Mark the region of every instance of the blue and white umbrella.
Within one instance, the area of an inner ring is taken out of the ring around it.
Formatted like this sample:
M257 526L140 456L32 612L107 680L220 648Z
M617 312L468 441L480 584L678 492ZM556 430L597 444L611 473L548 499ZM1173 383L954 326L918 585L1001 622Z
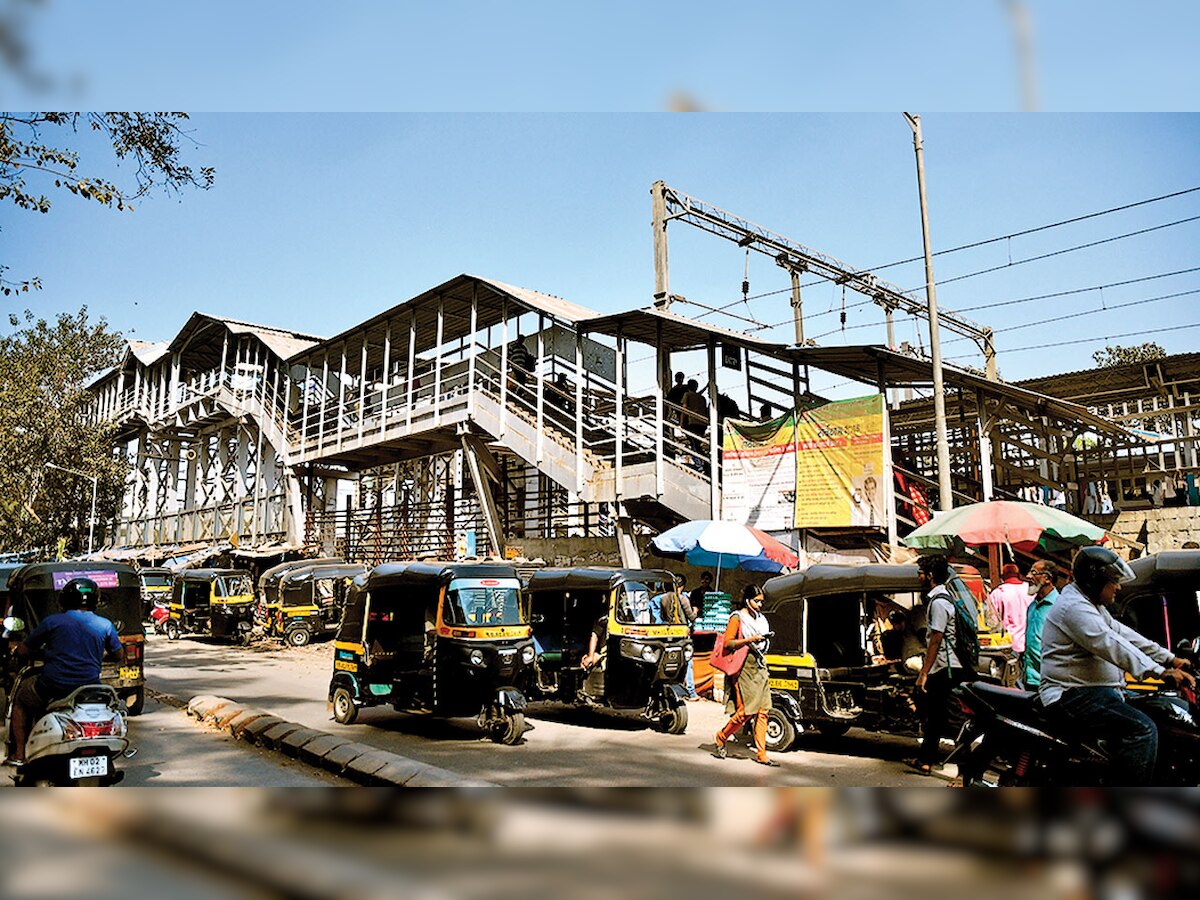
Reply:
M795 568L798 564L798 556L782 543L759 529L733 522L712 520L697 520L678 525L654 537L650 543L651 550L660 556L684 560L691 565L721 569L739 569L777 574L785 568Z

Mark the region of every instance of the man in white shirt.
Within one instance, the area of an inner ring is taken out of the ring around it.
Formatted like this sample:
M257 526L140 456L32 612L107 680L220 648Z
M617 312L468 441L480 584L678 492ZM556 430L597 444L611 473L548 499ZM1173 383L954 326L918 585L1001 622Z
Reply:
M1152 782L1158 743L1157 727L1148 716L1126 703L1123 691L1125 671L1140 680L1153 675L1176 687L1195 686L1195 679L1183 669L1190 664L1114 619L1109 610L1121 584L1135 578L1131 569L1112 549L1092 545L1079 550L1072 567L1073 578L1047 612L1043 628L1040 697L1049 718L1081 738L1103 738L1109 744L1113 771L1123 785L1146 785Z

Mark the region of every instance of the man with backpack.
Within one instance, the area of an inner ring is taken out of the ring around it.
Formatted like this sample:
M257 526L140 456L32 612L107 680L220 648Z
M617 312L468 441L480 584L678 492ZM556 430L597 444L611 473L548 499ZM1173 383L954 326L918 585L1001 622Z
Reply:
M940 761L939 740L946 728L950 714L951 692L958 683L974 675L974 665L978 658L978 643L976 627L946 586L951 576L951 570L946 557L926 556L918 561L920 586L928 608L928 640L924 660L916 681L917 700L924 719L922 740L917 758L907 764L920 774L928 775Z

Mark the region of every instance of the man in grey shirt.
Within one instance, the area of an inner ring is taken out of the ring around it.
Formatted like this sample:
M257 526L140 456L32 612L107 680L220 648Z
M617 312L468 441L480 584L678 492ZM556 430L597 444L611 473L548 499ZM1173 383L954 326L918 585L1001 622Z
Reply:
M1131 569L1114 551L1094 545L1079 550L1072 567L1073 579L1047 613L1043 628L1040 696L1049 716L1082 738L1105 738L1109 745L1113 768L1124 785L1145 785L1151 782L1157 753L1158 731L1152 719L1125 702L1123 691L1125 671L1140 680L1153 675L1174 686L1195 685L1194 678L1182 669L1189 664L1116 620L1108 612L1121 584L1135 577Z

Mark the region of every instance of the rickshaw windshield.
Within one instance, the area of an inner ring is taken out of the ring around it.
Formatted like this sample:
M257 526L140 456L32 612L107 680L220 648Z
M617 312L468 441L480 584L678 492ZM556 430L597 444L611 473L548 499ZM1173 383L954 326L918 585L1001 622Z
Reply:
M619 585L616 591L616 620L623 624L686 624L686 619L673 582L665 581L629 581Z
M172 579L170 575L166 574L140 574L141 583L146 587L170 587L172 584Z
M529 619L522 607L522 600L518 581L514 579L476 578L453 579L448 588L443 613L443 620L447 625L468 626L523 625Z
M219 586L216 595L225 597L247 595L253 594L252 582L249 575L227 575L218 577Z

